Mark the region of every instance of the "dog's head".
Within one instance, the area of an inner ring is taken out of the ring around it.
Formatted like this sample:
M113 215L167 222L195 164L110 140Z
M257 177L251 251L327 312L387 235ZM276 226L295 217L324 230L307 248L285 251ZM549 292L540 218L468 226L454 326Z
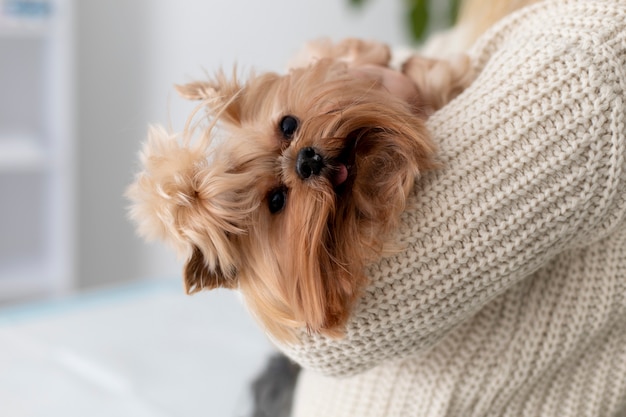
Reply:
M362 287L366 284L364 265L380 257L384 246L395 229L416 175L432 166L431 157L434 149L424 124L425 115L418 108L419 98L401 99L389 93L381 77L352 73L344 63L322 59L306 68L296 68L284 76L271 73L250 77L245 83L220 75L207 82L197 82L177 87L183 97L201 100L210 121L197 139L190 140L192 129L181 135L171 135L160 129L153 129L142 155L143 169L128 192L133 202L132 215L144 235L167 240L185 254L184 280L188 293L219 287L238 288L257 317L276 338L289 338L292 328L301 327L338 336ZM220 123L221 138L212 140L215 124Z

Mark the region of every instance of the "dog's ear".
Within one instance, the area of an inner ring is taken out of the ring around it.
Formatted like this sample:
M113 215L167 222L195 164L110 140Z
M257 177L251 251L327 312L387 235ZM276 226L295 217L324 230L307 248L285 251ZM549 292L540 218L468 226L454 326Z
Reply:
M469 86L475 77L469 57L466 55L461 54L450 59L434 59L416 55L411 56L402 66L402 72L413 80L419 91L422 103L429 109L431 113L438 110L462 92L465 88Z
M183 98L190 100L198 100L211 99L219 95L218 90L215 85L209 82L198 81L194 81L189 83L181 85L176 85L174 86L179 95Z
M245 86L239 83L235 74L231 79L227 79L224 73L220 72L211 81L196 81L181 85L174 86L179 95L184 98L191 100L204 101L211 112L225 121L235 125L240 125L242 110L242 99Z
M208 81L197 81L182 85L176 85L175 88L182 97L193 100L201 100L211 115L232 126L239 127L247 121L254 120L258 115L263 115L266 110L273 105L277 95L281 95L280 82L282 76L276 73L270 72L257 75L253 72L249 75L247 81L243 83L239 81L235 73L229 78L222 72L220 72Z
M232 289L236 287L236 273L231 272L227 276L219 266L213 269L209 269L202 251L195 245L193 251L190 257L186 262L183 271L183 278L186 294L192 294L205 289L209 290L222 287Z

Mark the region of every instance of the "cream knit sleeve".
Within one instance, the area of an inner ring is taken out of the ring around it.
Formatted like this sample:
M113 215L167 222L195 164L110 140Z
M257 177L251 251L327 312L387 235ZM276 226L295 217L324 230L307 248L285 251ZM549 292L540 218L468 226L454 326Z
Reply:
M602 239L624 220L626 209L626 104L626 3L614 1L560 1L542 3L512 16L490 31L471 53L480 76L468 90L431 118L429 124L439 145L443 168L419 179L409 208L404 215L398 239L407 249L368 268L372 282L353 315L344 338L332 339L317 335L301 334L301 343L279 347L304 367L330 375L348 375L364 371L387 360L419 354L434 344L451 329L480 310L489 301L528 276L560 252Z

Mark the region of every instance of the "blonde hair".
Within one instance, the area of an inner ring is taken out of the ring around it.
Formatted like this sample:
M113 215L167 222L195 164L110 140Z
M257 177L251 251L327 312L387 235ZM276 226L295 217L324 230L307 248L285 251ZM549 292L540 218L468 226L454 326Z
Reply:
M467 36L467 40L472 43L493 24L509 14L525 6L535 3L541 0L464 0L461 4L459 12L458 25L463 25L468 29Z

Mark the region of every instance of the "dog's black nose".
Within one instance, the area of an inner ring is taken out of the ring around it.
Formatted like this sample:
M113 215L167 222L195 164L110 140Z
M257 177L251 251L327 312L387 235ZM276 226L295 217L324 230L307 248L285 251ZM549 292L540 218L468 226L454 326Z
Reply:
M307 179L313 175L316 176L320 174L324 166L324 159L313 147L307 147L300 150L297 156L296 163L296 170L299 176L303 179Z

